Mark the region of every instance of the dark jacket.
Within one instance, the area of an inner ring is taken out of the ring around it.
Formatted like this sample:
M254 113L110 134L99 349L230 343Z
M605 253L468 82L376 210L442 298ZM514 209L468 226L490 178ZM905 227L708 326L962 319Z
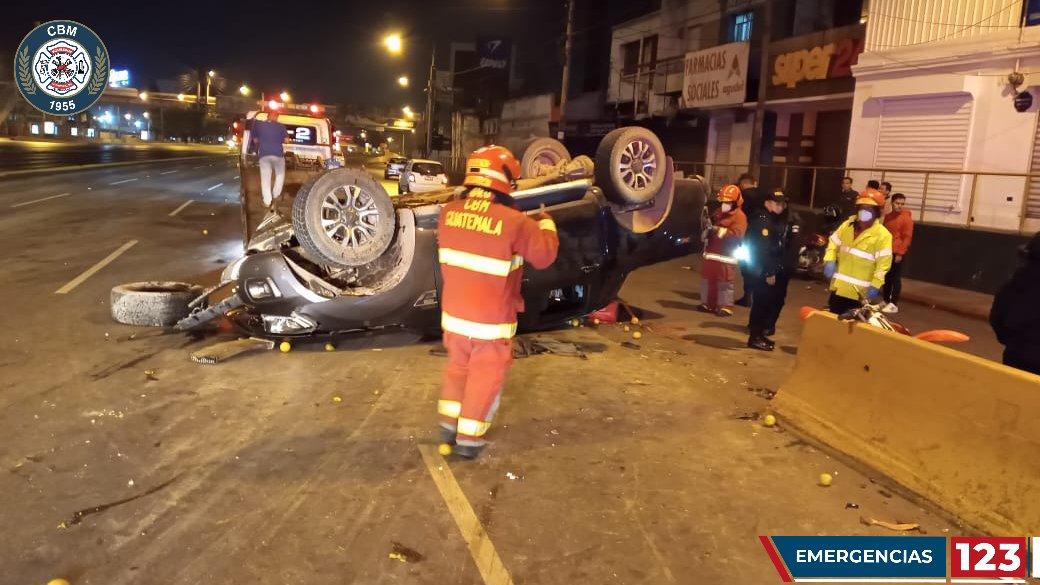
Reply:
M764 209L765 194L757 187L746 188L741 190L743 199L742 209L749 219L760 210Z
M1006 346L1004 357L1004 364L1040 375L1040 234L1036 234L1027 248L1027 264L1018 270L1011 279L995 296L990 316L990 322L999 341Z
M773 214L761 207L751 218L744 242L749 252L748 269L753 276L764 278L779 275L792 275L797 261L797 246L800 229L799 216L789 211L779 214Z

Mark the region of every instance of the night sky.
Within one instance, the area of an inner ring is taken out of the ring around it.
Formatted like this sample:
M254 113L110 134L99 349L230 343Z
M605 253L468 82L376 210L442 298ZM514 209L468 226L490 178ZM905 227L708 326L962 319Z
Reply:
M316 2L286 1L278 3L223 1L152 1L122 2L100 0L25 2L5 7L0 23L0 54L9 60L18 44L38 21L65 19L83 23L96 31L108 48L113 68L130 69L134 86L145 90L152 79L170 79L191 71L213 69L226 79L227 92L233 92L244 82L256 91L275 93L287 88L295 100L390 106L421 103L432 42L440 43L439 57L447 69L447 45L452 41L471 42L480 34L511 36L520 53L518 65L530 88L558 86L565 15L565 0L444 0L334 1ZM401 31L405 41L405 55L390 57L380 40L389 31ZM409 90L399 88L395 79L406 73L412 82Z

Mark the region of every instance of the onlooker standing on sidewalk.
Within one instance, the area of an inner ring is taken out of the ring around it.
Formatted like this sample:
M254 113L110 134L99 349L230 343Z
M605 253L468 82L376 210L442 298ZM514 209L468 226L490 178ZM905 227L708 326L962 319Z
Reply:
M252 131L252 141L256 146L258 154L261 183L261 191L265 207L274 208L274 200L280 197L285 176L284 143L287 138L287 130L286 126L278 122L279 112L275 110L267 112L267 120L254 120ZM273 172L274 181L273 188L271 182Z
M699 307L700 311L716 313L719 317L728 317L733 315L734 280L737 272L736 250L740 245L747 227L747 218L741 209L742 197L740 189L735 185L726 185L719 191L718 201L722 204L712 217L713 228L708 235L702 267L701 305Z
M859 194L853 188L853 179L847 175L842 181L842 190L835 199L834 204L839 208L842 220L843 220L855 214L855 201Z
M1023 252L1027 263L1017 271L1012 278L995 296L990 316L990 322L999 341L1006 346L1002 359L1005 365L1040 375L1040 233L1037 233L1024 248Z
M889 181L880 182L880 186L879 190L885 199L885 204L883 208L883 217L887 217L892 211L891 196L892 198L892 185Z
M866 189L856 201L856 216L850 218L840 225L830 238L824 259L824 273L830 284L829 310L833 313L840 315L861 305L861 298L874 299L879 295L892 262L892 236L879 220L884 198L877 190Z
M739 178L737 184L741 191L743 202L742 209L747 217L750 218L763 208L765 197L758 188L758 182L751 173L744 173ZM743 286L743 296L733 304L749 308L752 304L753 294L751 281L752 277L747 260L741 260L739 264Z
M889 199L893 211L885 216L883 224L892 235L892 242L893 264L886 277L883 292L884 305L882 311L889 314L898 313L898 302L901 291L901 276L904 258L909 250L912 240L914 224L909 210L904 209L906 198L902 193L896 193Z

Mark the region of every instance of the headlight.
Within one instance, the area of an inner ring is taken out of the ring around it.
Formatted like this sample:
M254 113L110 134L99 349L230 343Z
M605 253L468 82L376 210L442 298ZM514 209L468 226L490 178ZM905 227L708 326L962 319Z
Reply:
M280 297L283 295L270 277L262 279L248 279L246 282L246 288L248 296L254 300L261 300L272 297Z
M309 333L317 328L317 323L305 317L295 314L287 317L264 315L263 318L266 331L272 334L290 334Z

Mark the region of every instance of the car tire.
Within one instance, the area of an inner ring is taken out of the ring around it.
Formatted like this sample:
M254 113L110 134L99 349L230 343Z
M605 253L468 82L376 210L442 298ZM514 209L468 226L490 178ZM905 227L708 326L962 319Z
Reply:
M305 252L317 262L341 268L364 265L378 259L389 246L394 235L396 219L392 201L380 183L365 172L344 168L327 172L312 178L305 183L297 194L292 208L292 223L296 237Z
M518 154L522 178L535 178L547 174L546 169L554 167L561 162L567 162L571 161L571 155L565 146L557 140L546 137L531 138L522 144Z
M601 142L597 149L595 159L595 175L596 183L610 202L620 205L634 205L646 203L655 197L665 181L665 166L667 162L665 151L658 137L650 130L640 127L623 127L610 132Z
M110 296L110 309L113 320L128 325L166 327L172 326L190 314L189 303L201 295L204 289L200 286L181 282L161 282L155 281L123 284L112 288Z

